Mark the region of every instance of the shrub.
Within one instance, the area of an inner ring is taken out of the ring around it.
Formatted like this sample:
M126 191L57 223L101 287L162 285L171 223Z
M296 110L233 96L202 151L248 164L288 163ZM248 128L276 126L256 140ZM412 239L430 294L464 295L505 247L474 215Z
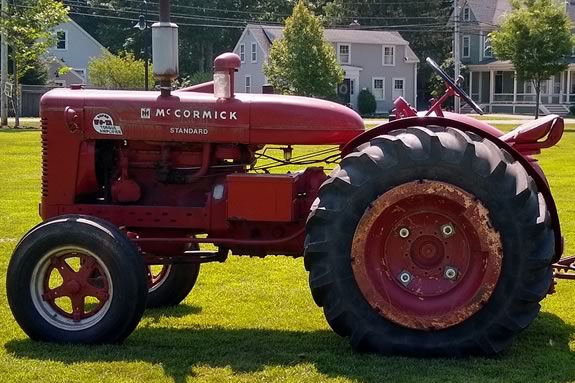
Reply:
M374 96L368 89L364 89L359 92L358 98L358 107L360 115L366 115L373 114L376 109L376 101Z

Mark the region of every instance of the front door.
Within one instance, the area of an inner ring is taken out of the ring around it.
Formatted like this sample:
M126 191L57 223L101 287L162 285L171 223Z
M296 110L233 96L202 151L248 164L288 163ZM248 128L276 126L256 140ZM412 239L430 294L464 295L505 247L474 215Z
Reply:
M393 81L392 96L392 100L394 100L401 96L401 97L405 97L405 80L401 78L394 78Z
M337 87L337 95L339 99L342 103L346 105L350 104L351 98L350 99L351 93L351 81L349 78L345 78L343 82Z

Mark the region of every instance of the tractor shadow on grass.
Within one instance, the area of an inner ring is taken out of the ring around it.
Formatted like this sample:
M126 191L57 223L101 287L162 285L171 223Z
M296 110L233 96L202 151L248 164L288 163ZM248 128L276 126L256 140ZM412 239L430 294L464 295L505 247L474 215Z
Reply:
M570 351L569 342L575 335L575 327L567 324L554 314L542 313L532 326L516 340L511 348L498 358L434 359L423 359L404 357L387 357L353 352L345 340L328 330L306 332L257 329L226 329L222 328L200 329L184 329L149 327L141 327L121 346L80 346L47 344L28 340L12 340L5 345L6 350L16 357L48 361L60 361L67 364L89 362L141 361L164 368L164 373L176 383L183 383L190 377L196 376L195 367L229 368L234 376L238 374L263 372L268 368L296 369L305 377L310 372L317 371L326 377L350 379L367 382L380 382L388 380L394 382L477 382L496 381L511 382L554 381L558 382L571 381L575 376L575 352ZM286 377L294 374L286 371Z

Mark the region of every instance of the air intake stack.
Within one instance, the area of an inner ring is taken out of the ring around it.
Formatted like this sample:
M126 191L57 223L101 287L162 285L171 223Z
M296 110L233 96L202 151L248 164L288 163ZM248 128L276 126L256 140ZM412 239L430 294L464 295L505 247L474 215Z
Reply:
M159 82L162 96L169 96L171 92L171 82L177 78L179 73L178 58L178 26L170 21L170 0L160 0L159 18L159 22L152 24L153 70L155 80Z

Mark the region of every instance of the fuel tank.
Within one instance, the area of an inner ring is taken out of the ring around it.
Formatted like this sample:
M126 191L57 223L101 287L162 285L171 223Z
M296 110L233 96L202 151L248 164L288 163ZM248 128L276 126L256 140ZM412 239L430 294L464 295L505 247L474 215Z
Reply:
M365 130L361 117L351 109L339 104L317 99L292 96L249 94L237 94L231 99L216 99L213 94L192 92L173 92L171 96L163 97L157 92L67 89L53 89L44 95L41 101L42 113L58 114L61 110L63 120L74 119L74 112L79 116L79 127L86 139L112 139L255 144L296 144L307 145L330 144L344 144Z

